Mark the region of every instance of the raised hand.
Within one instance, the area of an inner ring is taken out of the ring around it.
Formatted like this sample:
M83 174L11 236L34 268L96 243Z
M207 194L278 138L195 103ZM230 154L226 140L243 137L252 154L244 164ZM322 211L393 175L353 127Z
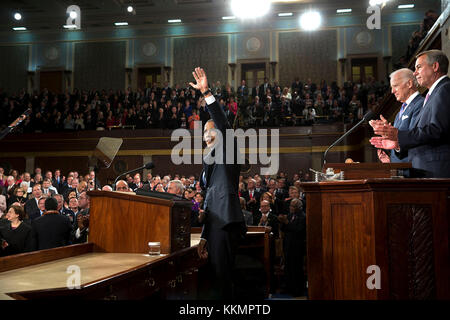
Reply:
M379 123L374 123L372 127L373 127L374 133L383 137L384 138L395 141L398 141L398 129L394 127L390 124L384 123L383 124Z
M369 123L372 127L373 129L375 126L379 126L391 124L381 115L380 116L380 120L370 120Z
M200 90L201 93L203 93L208 90L208 83L206 75L203 69L199 67L198 67L194 69L193 76L196 81L196 85L192 82L189 83L189 85L195 89Z

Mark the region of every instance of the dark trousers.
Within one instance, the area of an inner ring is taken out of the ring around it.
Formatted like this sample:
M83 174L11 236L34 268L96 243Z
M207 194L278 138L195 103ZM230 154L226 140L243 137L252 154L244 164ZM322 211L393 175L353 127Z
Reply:
M240 242L243 236L243 225L236 223L228 225L222 229L210 224L209 240L207 238L208 262L200 272L200 286L199 299L205 299L219 300L228 299L233 299L234 275L234 269L236 253Z

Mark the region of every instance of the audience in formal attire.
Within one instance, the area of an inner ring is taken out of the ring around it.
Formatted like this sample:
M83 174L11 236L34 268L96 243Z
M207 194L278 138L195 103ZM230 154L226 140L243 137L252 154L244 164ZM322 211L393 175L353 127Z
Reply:
M23 221L25 217L25 212L22 206L18 205L12 205L7 212L6 217L9 223L0 225L0 237L1 241L0 256L4 256L32 251L34 249L34 245L31 226Z
M29 195L29 199L23 202L21 188L16 188L16 202L12 205L20 205L20 201L25 204L21 226L16 233L23 229L31 229L32 236L23 252L78 243L84 243L88 240L90 200L87 191L89 183L92 179L91 173L80 175L75 171L69 172L65 177L60 171L51 177L47 170L44 180L46 187L55 177L59 177L60 191L65 190L64 194L48 191L44 195L41 184L34 184ZM284 234L279 232L281 223L277 216L287 214L286 208L296 199L301 198L297 186L304 179L302 171L293 175L291 179L282 170L277 177L253 175L239 177L241 198L241 204L246 224L250 226L262 226L272 233L275 239L281 239ZM140 188L155 191L172 193L192 201L191 227L202 227L205 216L203 209L204 194L199 185L199 178L194 175L183 176L178 174L163 176L149 173L146 177L146 183L141 183L140 174L128 177L131 186L136 190ZM126 180L119 180L116 185L116 191L133 192ZM11 224L5 213L0 221L1 231L13 229L7 229ZM275 259L274 253L270 252L271 273L275 264L284 263L279 259ZM0 195L0 211L4 212L11 208L7 203L4 195L4 206ZM98 189L112 191L111 185L99 182ZM25 172L17 175L16 181L24 178ZM3 250L1 255L19 253L14 251L7 252ZM38 178L41 173L38 169L35 174ZM26 212L30 214L30 219L27 219ZM9 250L13 248L11 240ZM51 198L54 203L48 203Z

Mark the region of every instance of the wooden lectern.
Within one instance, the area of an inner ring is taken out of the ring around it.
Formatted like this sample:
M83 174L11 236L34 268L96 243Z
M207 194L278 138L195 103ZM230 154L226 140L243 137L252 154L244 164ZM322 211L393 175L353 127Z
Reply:
M449 229L450 203L449 199L450 179L384 179L334 181L303 183L302 187L306 193L307 219L307 259L308 291L309 299L450 299L449 242Z
M176 200L162 199L137 195L133 193L102 191L89 191L91 200L89 241L95 243L103 252L126 253L149 253L148 242L161 242L161 253L168 254L190 246L190 221L192 202L185 200Z

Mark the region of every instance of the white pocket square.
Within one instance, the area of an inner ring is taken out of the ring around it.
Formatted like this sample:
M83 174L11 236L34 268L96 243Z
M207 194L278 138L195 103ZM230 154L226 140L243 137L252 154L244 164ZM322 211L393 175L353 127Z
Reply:
M402 122L405 118L406 119L410 117L407 115L402 115Z

